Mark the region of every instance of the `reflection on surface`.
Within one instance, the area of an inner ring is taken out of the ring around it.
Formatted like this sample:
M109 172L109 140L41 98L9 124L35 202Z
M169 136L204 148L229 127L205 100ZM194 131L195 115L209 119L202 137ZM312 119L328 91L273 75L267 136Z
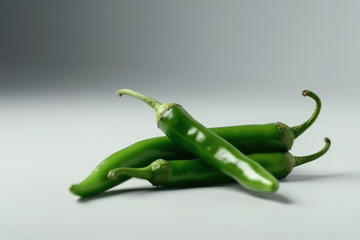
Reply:
M260 181L265 184L271 184L271 182L265 178L255 171L251 165L247 162L242 160L240 160L225 148L223 147L219 147L214 156L225 164L234 164L241 173L243 175L248 179L256 181Z
M205 139L205 135L195 127L190 127L187 133L187 135L192 136L196 135L195 138L196 141L199 142L203 142Z

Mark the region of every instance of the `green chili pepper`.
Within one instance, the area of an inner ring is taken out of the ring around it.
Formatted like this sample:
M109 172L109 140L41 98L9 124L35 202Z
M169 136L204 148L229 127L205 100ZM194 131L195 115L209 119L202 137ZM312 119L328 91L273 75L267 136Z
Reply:
M150 164L149 166L141 168L118 168L111 170L108 174L109 179L116 181L118 177L125 175L132 177L144 179L148 180L153 186L174 187L190 187L208 185L213 185L233 182L234 180L219 171L200 159L186 160L176 160L167 161L162 159L158 159ZM315 160L325 154L328 150L331 144L329 139L325 138L326 146L315 154L300 157L294 156L288 152L252 154L248 155L247 156L261 164L266 169L279 179L285 178L292 170L296 166Z
M165 136L146 139L138 142L111 155L98 165L89 176L80 183L72 185L69 191L81 197L87 197L95 195L107 190L129 179L129 176L124 176L118 177L117 181L111 181L107 178L107 174L111 169L119 167L142 167L147 165L158 158L162 158L170 160L183 159L191 159L197 157ZM313 124L320 112L321 108L321 101L316 94L308 90L303 90L302 95L310 97L315 100L316 104L315 110L309 119L300 125L293 127L289 127L283 123L275 123L251 125L245 125L211 128L210 129L214 132L222 137L246 154L257 152L283 152L289 151L296 137L297 137Z
M278 188L278 182L272 175L259 164L249 158L228 142L195 120L186 110L176 103L171 103L163 104L150 97L129 89L121 89L116 93L119 97L124 94L134 97L144 102L154 109L156 113L157 125L172 141L182 146L225 174L231 177L243 186L253 191L266 192L275 192Z

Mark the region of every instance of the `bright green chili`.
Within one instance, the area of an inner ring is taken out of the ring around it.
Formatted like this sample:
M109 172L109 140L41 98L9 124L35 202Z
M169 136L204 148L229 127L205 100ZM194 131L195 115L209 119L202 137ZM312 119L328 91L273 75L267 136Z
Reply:
M116 181L111 181L107 178L107 174L111 169L119 167L144 167L159 158L171 160L182 159L191 159L197 157L165 136L146 139L129 146L111 155L100 163L87 178L78 184L71 185L70 192L81 197L87 197L95 195L105 191L129 179L129 176L119 176ZM245 125L211 128L210 129L228 141L244 153L248 154L256 152L260 153L265 152L284 152L290 150L295 138L297 137L313 124L320 112L322 104L320 98L314 93L308 90L303 90L302 95L310 97L315 100L316 104L315 110L309 119L300 125L293 127L289 127L285 124L280 122L276 123L249 125Z
M117 92L117 96L126 95L132 96L144 102L154 109L156 113L157 126L173 141L199 157L215 168L234 179L243 186L253 191L266 192L275 192L278 188L278 181L266 170L262 166L246 156L235 147L221 137L205 127L194 119L186 110L176 103L171 103L163 104L150 97L129 89L121 89Z
M146 167L140 168L118 168L111 170L108 174L109 179L116 181L118 177L122 177L124 175L148 180L153 186L174 187L190 187L208 185L213 185L233 182L234 180L219 171L200 159L186 160L174 160L168 161L161 159L156 160ZM314 160L325 154L328 150L331 144L329 139L325 137L325 147L315 154L300 157L294 156L288 152L252 154L248 155L247 156L261 164L266 169L279 179L285 178L292 170L295 167Z

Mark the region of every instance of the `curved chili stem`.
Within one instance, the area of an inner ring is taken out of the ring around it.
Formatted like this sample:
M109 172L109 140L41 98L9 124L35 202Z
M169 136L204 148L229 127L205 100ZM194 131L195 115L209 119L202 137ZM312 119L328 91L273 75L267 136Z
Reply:
M294 156L295 162L295 166L298 166L309 162L315 160L320 157L324 155L328 150L330 148L331 142L329 138L326 138L324 139L326 143L324 147L319 151L316 153L310 155L304 156Z
M161 103L150 97L142 94L138 92L128 89L121 89L117 91L116 95L119 97L120 97L123 95L129 95L141 100L150 106L156 111L157 107L158 109L162 103Z
M123 95L127 95L132 96L144 102L155 110L156 114L156 119L158 124L162 116L170 107L174 105L178 105L179 104L171 103L167 103L165 104L161 103L150 97L142 94L133 90L127 89L121 89L117 91L116 95L119 97L120 97Z
M314 123L318 116L320 112L322 104L320 98L313 92L309 90L304 90L302 93L303 96L308 96L315 100L316 104L315 110L314 111L310 118L305 122L297 126L291 127L294 133L294 138L296 138L302 134L305 131Z
M141 168L116 168L109 171L108 176L109 179L116 180L119 175L125 175L133 177L142 179L149 180L151 179L152 171L150 164L149 166Z

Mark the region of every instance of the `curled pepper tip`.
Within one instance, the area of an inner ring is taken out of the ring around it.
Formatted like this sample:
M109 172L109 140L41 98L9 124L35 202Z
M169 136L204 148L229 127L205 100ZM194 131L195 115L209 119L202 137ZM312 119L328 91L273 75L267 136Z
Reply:
M121 97L122 96L121 89L117 91L116 94L117 97Z
M330 139L326 137L325 139L324 139L326 143L324 147L319 151L313 154L305 156L294 156L295 162L295 166L297 166L310 162L319 158L325 154L328 150L329 149L331 144Z
M321 101L319 97L313 92L309 90L303 90L302 93L303 96L308 96L313 99L316 103L316 106L314 111L310 118L305 122L297 126L291 127L292 131L293 130L295 140L298 136L299 136L305 131L314 123L318 116L320 112L321 108Z
M302 95L306 97L310 91L308 90L303 90L302 93Z

